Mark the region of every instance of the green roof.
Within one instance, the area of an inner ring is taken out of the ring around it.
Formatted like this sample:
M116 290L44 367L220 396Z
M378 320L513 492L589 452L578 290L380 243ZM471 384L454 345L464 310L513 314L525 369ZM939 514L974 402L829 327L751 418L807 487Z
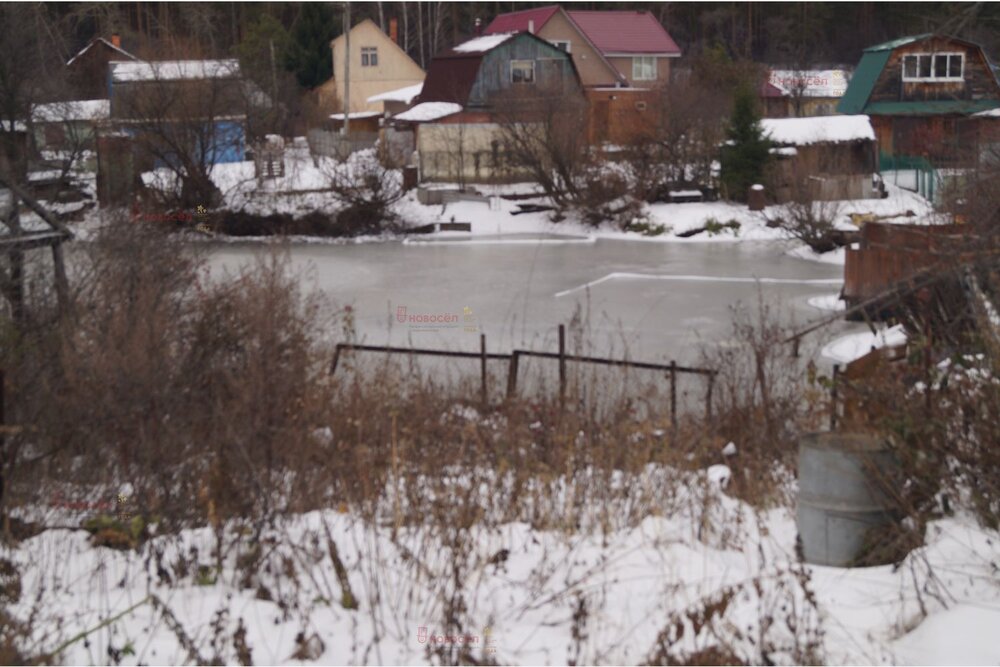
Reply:
M934 33L925 33L918 35L910 36L899 38L873 46L864 49L865 52L892 51L896 48L922 40L931 36Z
M883 102L875 102L866 107L864 113L872 115L909 115L970 114L993 109L1000 107L1000 99L987 99L985 100L951 100L929 101Z
M878 50L874 51L869 49L864 52L856 70L850 80L848 86L837 107L837 111L842 114L858 114L863 113L874 86L890 57L892 50Z

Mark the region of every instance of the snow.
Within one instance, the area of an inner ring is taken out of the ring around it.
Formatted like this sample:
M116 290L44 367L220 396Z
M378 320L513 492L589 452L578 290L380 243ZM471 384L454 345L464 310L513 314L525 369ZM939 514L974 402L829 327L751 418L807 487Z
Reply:
M188 60L145 62L110 62L112 81L117 82L160 81L202 79L219 79L238 78L240 74L239 60L233 59L223 60Z
M800 146L821 143L832 143L868 140L875 141L875 134L868 115L851 115L849 116L824 116L801 118L765 118L760 120L763 131L774 143L795 146Z
M726 457L731 457L736 455L738 450L736 444L731 441L722 449L722 455Z
M875 334L867 331L843 336L824 346L821 352L822 356L842 364L849 363L866 355L874 349L879 349L885 347L896 347L907 343L907 337L902 325L897 325L890 328L878 330Z
M980 112L973 114L973 116L978 117L991 117L1000 118L1000 107Z
M363 119L381 116L382 112L372 111L365 111L361 112L352 112L346 115L351 119ZM328 116L332 119L337 120L344 120L345 114L341 113L335 113Z
M778 147L769 149L769 153L776 155L785 156L795 156L798 154L798 150L794 147Z
M84 54L98 42L102 42L110 48L131 60L136 60L135 56L121 48L116 46L108 40L103 38L97 38L90 43L65 63L67 67Z
M441 102L425 102L415 106L408 110L394 116L393 119L408 122L427 122L439 119L462 111L461 105L455 103Z
M35 122L54 122L93 121L107 119L110 115L110 101L105 99L70 101L35 105L32 110L32 117Z
M517 33L503 33L477 37L454 47L454 51L466 53L481 53L489 51L506 41Z
M367 103L373 103L383 101L401 102L409 105L422 91L423 83L417 84L385 92L367 98Z
M666 489L661 511L624 523L604 506L592 512L614 519L603 531L590 526L600 522L585 515L576 527L543 529L518 521L462 529L468 547L457 560L440 531L416 522L394 532L389 517L372 522L346 511L326 510L284 517L261 535L261 562L247 585L236 561L256 552L237 526L227 526L221 571L215 571L216 533L209 527L156 536L135 553L93 547L81 530L50 530L3 550L21 574L21 597L4 611L23 621L33 612L31 641L46 651L66 645L54 661L65 664L107 663L109 646L121 651L121 664L175 664L207 661L238 662L231 636L242 626L255 664L289 663L300 636L311 639L314 664L442 664L438 650L451 651L458 640L429 638L467 636L475 659L490 658L497 664L633 664L648 663L660 632L732 587L737 593L717 614L705 614L703 631L688 629L669 648L689 652L721 640L749 664L792 664L792 643L814 640L821 664L996 664L1000 659L995 629L1000 623L1000 593L993 564L1000 558L1000 536L961 514L928 523L925 543L899 564L851 569L802 565L796 560L794 507L757 511L723 492L735 471L718 463L689 477L651 467L631 483L637 488ZM345 609L326 539L336 544L357 608ZM457 598L462 604L461 630L446 628L444 600ZM576 655L573 615L581 600L586 603L585 636ZM191 642L185 646L167 620L168 611ZM84 513L63 509L67 526ZM777 647L769 656L760 655L762 640ZM581 487L566 487L566 502L571 502Z
M811 306L820 310L836 312L846 310L846 303L840 297L839 293L834 294L812 297L808 299L807 303Z

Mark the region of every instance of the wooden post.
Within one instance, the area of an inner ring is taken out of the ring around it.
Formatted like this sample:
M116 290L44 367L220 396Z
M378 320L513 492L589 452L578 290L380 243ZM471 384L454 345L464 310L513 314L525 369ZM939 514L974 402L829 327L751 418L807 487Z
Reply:
M712 371L708 376L708 382L706 396L706 420L711 424L712 416L712 399L715 375Z
M796 358L799 357L800 338L796 336L793 340L793 352L792 356Z
M670 402L671 422L672 428L676 435L677 425L676 382L676 361L672 360L670 363Z
M518 372L519 355L519 351L514 350L511 355L508 373L507 398L513 398L516 392Z
M838 378L840 366L839 364L834 364L833 367L831 391L831 403L830 426L830 430L833 431L836 429L837 420Z
M565 339L565 326L560 324L558 328L559 362L559 384L560 382L559 392L560 410L565 409L566 379L566 362Z
M334 375L337 369L340 355L342 347L342 344L337 344L331 364L330 371L330 376Z
M480 341L480 355L481 377L481 402L484 409L488 406L487 373L487 363L486 340L485 334L481 334Z

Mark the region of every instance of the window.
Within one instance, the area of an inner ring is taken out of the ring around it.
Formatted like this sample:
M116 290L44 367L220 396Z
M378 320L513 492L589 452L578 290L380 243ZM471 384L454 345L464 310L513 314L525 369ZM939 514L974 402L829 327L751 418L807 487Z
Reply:
M570 53L571 51L571 42L566 40L554 40L550 43L557 48L565 52Z
M638 56L633 58L632 63L632 80L656 80L656 58L652 56Z
M532 84L535 80L535 73L534 68L535 64L533 60L512 60L510 65L511 73L511 83L518 83Z
M908 54L903 57L903 81L959 81L963 79L964 69L964 53L937 53L935 54Z
M377 47L361 47L361 63L363 67L378 67L378 60Z

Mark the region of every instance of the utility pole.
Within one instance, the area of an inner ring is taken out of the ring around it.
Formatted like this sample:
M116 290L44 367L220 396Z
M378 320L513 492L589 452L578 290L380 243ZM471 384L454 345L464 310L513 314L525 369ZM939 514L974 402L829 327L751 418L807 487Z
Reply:
M350 70L350 34L351 30L350 9L350 1L344 2L344 33L345 37L344 74L344 119L342 131L346 137L349 133L350 103L350 80L349 76Z

